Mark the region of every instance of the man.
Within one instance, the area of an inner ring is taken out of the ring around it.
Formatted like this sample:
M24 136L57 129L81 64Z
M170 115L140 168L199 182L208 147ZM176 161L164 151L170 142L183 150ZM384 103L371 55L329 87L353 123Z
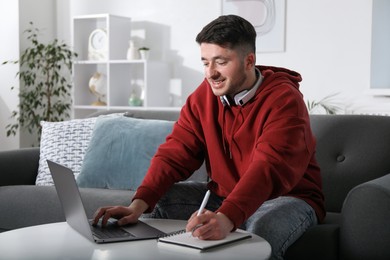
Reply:
M186 229L201 239L222 239L237 228L242 228L261 236L272 245L272 259L282 259L287 248L311 226L322 220L325 214L321 185L320 170L315 158L315 140L311 132L308 113L301 94L298 89L301 76L297 73L283 68L256 66L255 46L256 32L251 24L240 16L228 15L219 17L203 28L195 40L200 44L201 56L205 73L205 79L195 91L190 95L181 111L180 116L166 142L160 146L152 161L145 178L136 193L130 206L126 207L103 207L96 212L95 223L103 216L103 224L111 217L117 218L120 225L135 222L144 213L151 212L151 217L179 219L189 219ZM199 167L205 159L210 182L206 185L199 183L176 183L189 177ZM212 192L206 211L198 216L196 212L207 189Z

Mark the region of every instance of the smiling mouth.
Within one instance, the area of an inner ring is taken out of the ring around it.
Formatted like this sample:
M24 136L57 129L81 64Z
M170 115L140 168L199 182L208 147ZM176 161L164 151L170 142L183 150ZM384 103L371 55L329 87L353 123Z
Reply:
M222 84L226 81L224 80L209 80L209 81L213 88L217 88L217 89L222 87Z

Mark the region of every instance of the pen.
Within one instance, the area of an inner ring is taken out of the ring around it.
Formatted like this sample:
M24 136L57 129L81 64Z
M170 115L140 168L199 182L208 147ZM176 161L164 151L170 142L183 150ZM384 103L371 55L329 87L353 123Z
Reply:
M203 213L202 212L204 209L208 201L210 195L210 191L209 189L206 193L204 198L202 202L198 211L197 216L199 216Z
M210 194L210 190L208 190L205 195L205 197L204 197L199 209L197 213L197 216L200 216L206 205L208 201ZM196 226L192 229L190 236L192 236L193 232L198 228L203 225L201 224L200 224Z

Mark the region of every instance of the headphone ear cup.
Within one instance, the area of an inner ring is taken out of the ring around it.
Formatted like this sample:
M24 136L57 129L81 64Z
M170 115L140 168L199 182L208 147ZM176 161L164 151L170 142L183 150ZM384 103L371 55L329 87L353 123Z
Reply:
M249 90L245 90L235 95L234 100L236 105L244 106L242 105L244 105L254 97L256 92L257 88L253 88L248 91Z
M242 106L246 103L245 100L243 100L245 96L249 91L247 90L245 90L235 95L234 98L235 104L238 105Z
M222 96L220 96L221 104L222 102L223 106L230 106L229 100L228 99L226 95Z

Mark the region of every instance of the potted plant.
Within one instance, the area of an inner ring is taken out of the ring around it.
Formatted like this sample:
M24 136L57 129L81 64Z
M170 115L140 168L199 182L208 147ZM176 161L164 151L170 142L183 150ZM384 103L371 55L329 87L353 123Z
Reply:
M16 119L15 123L8 124L6 127L6 136L15 135L18 129L26 129L31 134L35 134L39 143L41 130L40 121L62 121L70 117L71 99L71 87L70 78L72 70L73 58L77 57L77 54L71 50L67 44L61 43L56 39L46 44L42 43L38 40L39 29L35 28L32 22L30 22L30 28L25 31L27 38L31 45L21 53L20 59L16 61L4 61L3 65L9 63L15 64L19 63L20 70L16 75L20 81L21 87L19 91L19 98L18 111L13 111L10 117Z
M306 104L309 112L311 114L319 113L323 111L327 114L333 115L339 113L337 112L342 111L342 108L339 103L338 103L333 100L338 94L339 93L335 93L327 96L318 101L313 101L307 100Z
M148 59L149 55L150 48L146 47L142 47L138 49L138 50L140 54L141 59L146 60Z

